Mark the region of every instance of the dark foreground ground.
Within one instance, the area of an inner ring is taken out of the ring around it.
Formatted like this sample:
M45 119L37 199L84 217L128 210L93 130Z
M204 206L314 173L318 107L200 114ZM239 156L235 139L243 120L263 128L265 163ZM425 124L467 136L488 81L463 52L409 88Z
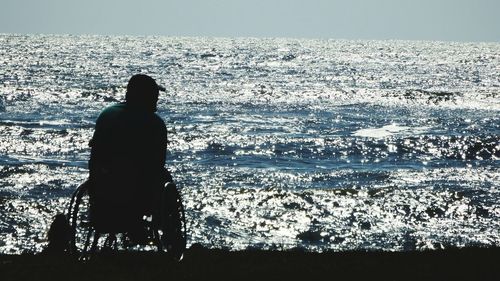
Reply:
M184 259L180 262L173 262L166 256L151 252L117 253L98 256L88 262L79 262L67 256L21 255L0 255L0 281L18 280L188 280L444 280L500 280L500 248L472 248L419 252L351 252L311 253L296 251L243 251L233 252L222 250L211 250L200 248L187 250Z

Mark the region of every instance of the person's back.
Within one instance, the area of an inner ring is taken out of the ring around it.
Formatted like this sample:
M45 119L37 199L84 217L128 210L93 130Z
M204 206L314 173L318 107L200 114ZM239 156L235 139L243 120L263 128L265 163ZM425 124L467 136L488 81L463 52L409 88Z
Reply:
M124 230L145 214L150 214L157 203L158 193L166 179L164 167L165 163L167 139L167 132L164 121L155 113L160 88L153 79L145 75L136 75L131 78L127 87L126 102L116 104L106 108L100 115L96 122L95 132L90 144L92 148L89 164L91 184L90 192L92 203L91 215L94 225L102 230Z

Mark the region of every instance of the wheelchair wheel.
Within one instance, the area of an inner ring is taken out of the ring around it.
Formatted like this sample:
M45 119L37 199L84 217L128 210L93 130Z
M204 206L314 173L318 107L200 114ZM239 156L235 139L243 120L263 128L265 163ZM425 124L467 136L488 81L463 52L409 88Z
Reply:
M72 196L68 210L67 219L68 217L71 232L70 239L70 253L76 255L80 258L84 258L89 252L89 248L91 241L97 241L98 235L91 226L90 217L90 206L88 189L89 189L90 182L86 181L78 187Z
M184 207L182 203L182 199L174 183L170 182L165 185L165 189L164 198L162 204L162 222L160 227L162 232L161 241L168 254L170 254L175 260L181 260L186 246L186 225Z

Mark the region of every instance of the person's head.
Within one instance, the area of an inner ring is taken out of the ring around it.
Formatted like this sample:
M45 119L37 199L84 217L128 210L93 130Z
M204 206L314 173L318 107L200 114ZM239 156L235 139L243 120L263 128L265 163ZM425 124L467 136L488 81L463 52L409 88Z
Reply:
M133 105L146 110L154 112L157 110L157 104L159 93L159 91L165 91L165 88L158 85L154 79L147 75L141 74L136 74L131 77L128 83L127 88L126 97L125 97L127 104Z

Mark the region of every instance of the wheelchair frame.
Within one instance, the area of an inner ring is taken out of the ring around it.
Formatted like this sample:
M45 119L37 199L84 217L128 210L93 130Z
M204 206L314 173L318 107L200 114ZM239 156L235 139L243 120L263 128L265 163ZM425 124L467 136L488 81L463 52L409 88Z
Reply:
M91 183L87 180L79 186L74 192L71 198L66 217L70 227L70 232L69 252L75 255L80 259L85 260L90 258L99 250L117 250L121 241L122 246L126 249L131 246L140 245L144 245L144 243L138 244L130 240L126 233L122 232L101 232L93 226L90 217L90 198L88 190ZM148 232L147 240L145 245L154 245L161 252L166 252L173 258L177 260L181 260L185 250L187 237L185 214L182 199L174 183L169 182L164 185L164 194L162 202L160 205L159 218L155 218L151 217L143 221L145 228ZM152 223L157 219L159 223Z

